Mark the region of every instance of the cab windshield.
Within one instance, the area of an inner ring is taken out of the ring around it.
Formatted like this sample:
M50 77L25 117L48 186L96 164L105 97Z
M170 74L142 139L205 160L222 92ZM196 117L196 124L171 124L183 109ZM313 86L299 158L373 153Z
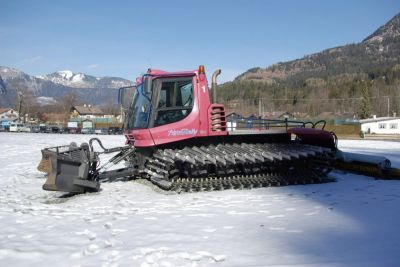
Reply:
M150 77L144 75L143 80L144 82L137 87L133 99L131 106L128 111L127 116L124 127L126 129L141 129L148 128L148 124L151 111L151 99L152 95L151 90L147 90L147 88L151 88L150 81Z

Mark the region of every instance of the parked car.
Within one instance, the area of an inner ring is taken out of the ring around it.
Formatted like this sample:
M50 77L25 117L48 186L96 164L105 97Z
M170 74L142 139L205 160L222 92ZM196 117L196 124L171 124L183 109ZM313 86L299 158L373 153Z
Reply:
M70 128L66 127L62 127L64 128L60 128L59 132L63 134L67 134L70 133Z
M95 132L96 131L92 128L82 128L81 133L84 134L94 134Z
M81 132L81 128L69 128L69 133L74 134L80 134Z
M11 123L10 126L9 131L12 132L19 132L23 131L24 125L21 123Z
M10 124L2 123L0 126L4 131L8 132L9 130Z
M21 132L31 132L31 126L25 125L24 125L21 130Z
M123 134L123 132L121 128L117 127L109 127L108 132L108 134L116 134L114 135L119 134Z
M95 134L97 135L101 134L99 135L102 135L108 134L108 129L102 128L100 129L95 129Z
M40 124L39 127L39 132L42 133L46 133L47 131L47 126L44 124Z
M39 133L40 131L40 127L35 125L36 126L31 126L31 132L34 133Z
M51 133L60 133L60 128L57 126L52 126L51 129Z

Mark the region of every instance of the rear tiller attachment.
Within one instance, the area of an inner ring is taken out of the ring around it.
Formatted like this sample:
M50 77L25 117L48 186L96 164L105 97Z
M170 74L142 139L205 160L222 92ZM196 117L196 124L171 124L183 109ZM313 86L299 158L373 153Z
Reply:
M391 161L385 157L381 156L361 154L341 151L337 149L336 154L336 158L334 168L337 169L359 174L365 175L373 177L377 179L394 180L400 180L400 169L391 167Z

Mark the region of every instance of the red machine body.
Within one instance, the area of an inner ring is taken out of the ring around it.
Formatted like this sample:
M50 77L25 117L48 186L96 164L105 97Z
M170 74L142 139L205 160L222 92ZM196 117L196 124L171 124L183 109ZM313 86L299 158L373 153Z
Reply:
M127 127L125 134L128 143L132 144L136 147L145 147L161 145L198 137L215 136L222 136L228 134L226 126L226 118L224 106L220 104L215 104L211 103L210 99L208 82L204 70L200 66L199 70L179 72L168 72L157 70L148 70L146 77L151 79L153 85L158 80L168 81L170 79L182 78L191 80L191 100L190 107L186 109L188 113L185 117L178 121L157 126L140 129L131 128ZM155 89L153 94L151 109L159 109L160 97L160 90ZM138 89L143 85L144 79L137 79L140 83Z
M228 135L236 135L230 139L237 139L240 134L248 143L252 139L261 139L261 135L271 138L289 141L292 135L296 135L302 143L320 145L331 148L335 148L335 140L331 133L323 130L304 128L303 122L295 122L302 127L292 128L282 127L283 120L279 121L281 128L270 128L270 122L260 121L260 127L253 127L249 129L233 129L236 131L228 131L226 115L224 105L215 103L215 99L211 100L209 87L203 65L198 70L178 72L168 72L150 69L143 77L137 78L137 91L129 111L133 112L138 109L144 109L147 117L145 123L139 127L129 120L137 120L141 117L137 112L133 115L126 118L125 133L127 144L133 145L137 148L143 148L163 145L176 144L181 141L209 137L207 143L215 137L222 137L218 140L229 140ZM159 122L161 116L173 117L180 112L186 113L171 122ZM139 100L145 98L144 102L148 101L146 108L137 104L144 101ZM216 71L213 76L213 85L216 77L220 73ZM212 88L213 94L216 89Z

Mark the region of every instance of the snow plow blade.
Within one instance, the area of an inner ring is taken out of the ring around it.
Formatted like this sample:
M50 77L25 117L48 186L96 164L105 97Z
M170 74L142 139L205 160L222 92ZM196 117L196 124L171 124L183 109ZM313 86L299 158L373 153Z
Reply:
M43 187L44 190L53 191L61 191L71 193L75 193L96 192L100 190L100 181L114 181L120 178L133 177L137 174L137 170L133 167L128 167L106 171L110 165L115 165L129 157L133 157L135 153L135 148L128 146L116 147L107 149L103 146L101 141L97 138L91 138L88 143L82 143L79 147L73 142L69 145L46 148L42 150L42 158L38 166L38 170L47 173L47 179ZM99 154L117 153L118 153L102 166L99 166ZM93 142L97 142L100 147L103 151L99 152L94 151L93 146Z
M338 150L336 154L336 158L335 167L337 169L373 177L377 179L396 180L400 180L400 169L392 168L390 160L385 157L345 152Z
M42 157L42 158L37 168L39 172L49 173L51 171L51 167L50 154L47 149L43 149L42 151L41 149Z
M93 166L96 166L97 159L95 155L91 155L88 144L84 143L78 148L75 143L72 143L68 146L62 146L47 148L42 150L42 159L38 166L38 170L48 173L48 177L43 187L44 190L53 191L60 191L72 193L97 192L100 188L100 183L93 179L89 179Z

